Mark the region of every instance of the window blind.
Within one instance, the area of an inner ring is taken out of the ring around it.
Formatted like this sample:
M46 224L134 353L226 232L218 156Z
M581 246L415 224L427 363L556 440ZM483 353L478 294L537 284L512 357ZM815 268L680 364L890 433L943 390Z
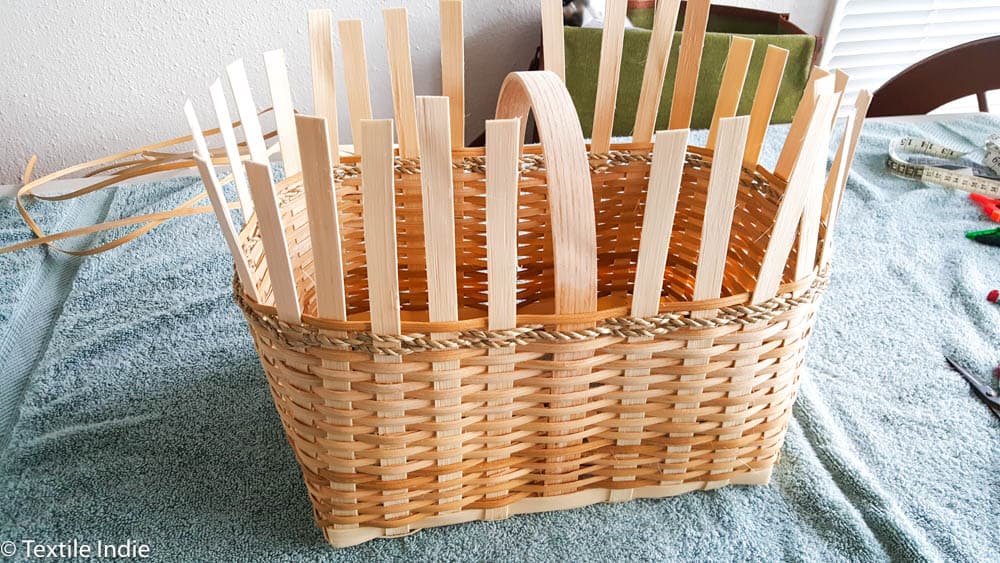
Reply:
M858 91L864 89L873 92L886 81L912 64L933 54L963 43L1000 33L1000 0L835 0L821 57L821 66L828 69L839 68L850 75L851 79L844 100L845 107L853 104ZM949 104L949 109L956 111L977 111L975 100L970 99L967 108L962 104ZM996 69L983 69L985 73Z

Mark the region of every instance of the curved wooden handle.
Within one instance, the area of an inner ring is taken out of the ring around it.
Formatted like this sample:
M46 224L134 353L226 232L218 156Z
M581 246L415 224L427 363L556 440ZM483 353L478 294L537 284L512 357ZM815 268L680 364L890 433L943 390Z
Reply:
M597 307L597 254L595 216L592 185L585 141L571 97L558 75L550 71L511 72L501 86L496 112L496 119L520 118L522 145L528 114L533 112L543 147L545 161L555 274L555 314L569 314L595 311Z

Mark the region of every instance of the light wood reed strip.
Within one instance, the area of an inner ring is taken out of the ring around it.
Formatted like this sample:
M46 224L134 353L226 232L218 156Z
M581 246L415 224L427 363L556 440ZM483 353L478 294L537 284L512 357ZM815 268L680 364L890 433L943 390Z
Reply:
M185 105L184 109L196 148L194 157L225 241L234 261L235 270L244 290L255 301L259 300L256 281L255 277L251 271L239 242L239 237L233 222L227 200L211 163L211 156L198 119L195 113L192 103L189 99Z
M832 237L848 177L848 173L856 151L858 141L860 137L871 100L871 93L861 89L856 99L853 113L849 117L845 126L844 137L838 150L837 157L834 162L835 171L831 171L824 192L824 199L822 219L826 226L826 231L821 250L819 262L821 268L825 268L829 262Z
M216 80L210 87L210 95L222 138L226 154L230 167L243 215L244 221L248 220L253 212L253 201L251 197L241 154L232 124L232 119L221 80Z
M647 143L652 141L665 79L665 75L672 47L680 0L661 0L656 7L654 22L647 53L639 99L637 107L633 135L633 143Z
M732 36L729 48L719 93L714 110L707 141L706 148L714 149L718 130L719 119L735 116L740 102L755 40L738 36Z
M299 323L301 318L301 309L297 293L296 284L289 255L285 232L271 176L270 166L266 163L251 162L246 163L247 176L255 205L257 221L264 251L267 261L269 276L279 319L288 323Z
M462 0L440 0L442 95L447 97L450 103L451 145L457 148L465 147L465 74L463 4Z
M415 108L415 98L407 13L406 8L386 8L383 12L388 57L393 97L393 104L397 130L397 139L401 156L409 158L419 157L419 144L417 130Z
M541 0L542 33L544 70L554 72L562 82L565 82L565 56L563 7L561 0Z
M361 123L364 152L361 159L365 164L361 171L364 216L363 221L366 253L370 258L367 263L372 329L380 333L396 334L400 332L398 269L396 247L396 233L392 135L392 120L365 120Z
M340 226L332 173L331 148L328 144L329 138L327 121L323 117L299 115L295 118L304 166L302 173L314 266L317 307L317 314L325 318L346 320L346 304Z
M239 236L233 222L225 195L214 171L214 166L199 153L194 157L224 238L234 262L235 270L244 290L255 302L260 300L256 278L250 268L239 241Z
M701 233L693 294L694 301L720 298L729 244L732 224L741 173L741 156L744 150L751 118L744 116L721 119L719 123L719 139L713 160ZM691 355L683 359L684 367L709 365L708 355L698 351L712 347L713 339L693 340L686 342ZM673 455L672 463L683 462L690 458L691 446L668 446L668 453ZM678 380L682 382L702 380L707 376L703 370L695 373L680 376ZM681 411L699 408L699 402L677 402L676 409ZM692 318L710 318L717 312L710 309L691 312ZM696 416L672 416L672 422L689 424L697 421ZM681 388L677 390L678 401L685 395L699 393L695 389ZM681 438L694 436L692 432L671 432L670 438ZM662 479L670 482L677 470L665 469Z
M721 119L719 127L719 142L714 156L705 209L693 296L693 300L714 299L720 297L737 191L742 170L739 155L743 154L751 122L751 117L743 116ZM696 311L693 316L704 317L714 316L715 310Z
M787 179L801 149L805 134L815 108L816 98L819 92L815 89L817 81L829 76L828 72L818 67L813 67L799 103L797 107L785 141L774 169L774 174L780 178Z
M297 174L301 171L302 167L295 122L295 109L290 88L284 52L280 50L264 52L265 69L267 76L278 135L281 157L286 176L292 176Z
M786 189L779 206L765 254L757 278L757 284L752 295L752 303L760 303L774 296L781 281L802 213L816 159L822 154L825 158L825 151L821 151L821 143L824 129L829 130L831 113L835 112L836 94L826 92L817 98L816 107L809 125L799 157L795 163Z
M395 188L393 167L392 120L366 120L361 123L364 151L361 158L365 164L362 169L363 222L370 303L372 325L389 334L398 334L400 330L398 263L396 244ZM374 395L379 404L375 416L386 421L377 426L378 435L390 435L404 432L406 427L393 420L403 416L404 412L399 405L405 396L399 386L403 381L403 373L389 368L384 372L376 371L373 378L382 390ZM399 489L385 488L381 494L386 499L381 502L386 508L407 503L395 498L406 497L406 487ZM378 461L381 468L406 464L407 456L401 452L399 456L383 457ZM400 363L400 357L387 354L380 354L373 357L376 363ZM406 472L386 472L382 477L383 481L405 480ZM385 514L387 519L406 517L408 510ZM393 535L409 532L409 526L390 530ZM386 450L395 450L399 447L388 446Z
M690 126L698 80L710 5L710 0L689 0L686 7L684 26L675 80L669 120L669 129L682 129Z
M449 118L449 99L444 97L418 96L416 101L419 141L422 148L420 177L427 272L429 317L431 322L458 320L457 286L457 273L455 249L455 217Z
M237 60L227 66L226 70L230 86L237 108L245 140L247 144L251 160L262 162L268 162L267 149L258 116L257 107L253 99L244 64L242 60Z
M516 327L517 241L517 219L520 163L519 156L521 126L518 118L503 120L487 120L486 125L486 153L488 157L486 167L486 244L488 307L488 327L490 331L510 329ZM487 374L504 374L487 383L487 392L498 396L487 401L487 407L491 412L487 416L487 422L511 421L513 396L502 394L513 387L515 346L505 346L488 349L489 358L506 357L511 361L492 363L487 368ZM487 457L487 463L493 463L510 458L509 447L512 443L511 424L487 431L501 453ZM487 519L502 519L509 516L509 507L487 508L483 516ZM487 471L486 477L503 480L508 469L500 468ZM486 499L503 499L510 491L501 489L486 493Z
M372 119L372 112L367 65L363 33L363 25L361 20L339 20L338 25L350 117L350 124L355 153L360 154L363 149L360 126L361 120Z
M800 279L811 274L815 266L823 202L825 182L827 175L827 157L832 131L830 127L824 127L819 135L816 148L820 152L815 157L811 177L803 206L803 212L799 230L795 272L795 279ZM834 97L834 108L839 107L840 94ZM837 113L835 108L832 113Z
M750 128L745 151L743 158L744 166L752 168L757 165L779 90L788 56L788 50L773 45L769 45L766 52L750 115L751 119Z
M328 136L327 146L332 150L329 159L334 165L340 163L338 117L334 71L335 67L334 52L332 40L332 11L327 8L317 10L309 10L307 14L308 34L312 83L313 105L315 115L326 119Z
M658 312L667 258L684 166L688 135L688 130L659 131L655 137L639 247L631 306L631 316L639 318L654 315ZM634 410L634 406L645 404L649 384L641 379L634 383L622 384L622 393L640 393L639 397L622 398L621 405L629 409L620 415L622 419L644 419L646 412ZM652 372L648 366L622 370L623 378L645 378ZM633 488L611 490L609 500L615 502L633 499ZM652 358L652 351L641 349L626 355L626 360L637 363ZM627 470L628 464L639 458L639 454L624 454L618 457L625 463L621 469ZM641 445L641 440L620 438L615 442L622 447ZM640 422L635 426L622 426L621 432L638 434L644 430ZM635 336L628 339L629 344L652 341L654 336ZM615 475L613 481L635 481L635 475Z
M688 135L688 129L659 131L655 139L636 267L635 281L630 311L633 317L641 318L652 316L658 313L668 253L685 160Z
M517 221L518 184L520 164L518 152L520 143L520 122L518 118L500 120L487 120L486 125L486 153L488 157L486 168L486 231L488 310L488 324L490 331L516 327Z
M428 295L428 314L431 322L458 321L458 298L455 231L454 189L452 175L452 155L449 99L445 97L419 96L416 100L419 141L421 148L421 188ZM446 391L459 389L461 378L452 374L461 366L457 358L431 362L431 369L440 376L433 381L433 389L440 394L434 398L434 408L450 411L461 403L461 398ZM455 424L461 417L461 413L450 412L434 416L439 429L435 431L439 444L437 466L446 466L461 463L461 443L447 445L449 438L461 435L461 428ZM438 500L438 505L461 501L460 491L462 471L438 474L437 478L442 495ZM451 338L454 333L433 333L431 337Z
M606 5L604 25L602 32L601 51L592 130L591 151L595 153L603 153L609 151L613 128L624 37L624 27L626 16L627 0L609 0Z

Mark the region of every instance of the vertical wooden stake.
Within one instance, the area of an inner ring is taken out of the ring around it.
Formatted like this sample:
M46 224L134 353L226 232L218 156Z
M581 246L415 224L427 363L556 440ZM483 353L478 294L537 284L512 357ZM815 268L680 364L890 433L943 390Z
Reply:
M416 101L419 141L422 148L421 163L421 187L424 227L424 237L427 265L429 318L431 322L458 320L457 285L457 272L455 250L455 219L449 116L449 99L444 97L418 96Z
M813 67L800 101L797 107L782 149L774 169L774 174L780 178L787 180L792 168L801 148L805 133L815 108L816 98L819 94L827 90L832 91L832 82L823 79L830 74L819 67ZM817 91L817 83L821 85Z
M656 7L654 23L649 45L637 109L633 134L633 143L647 143L652 141L668 63L673 42L680 0L661 0Z
M798 250L796 255L795 280L799 280L811 274L815 268L817 248L822 210L827 165L832 123L817 133L816 148L818 152L815 156L808 183L798 237ZM834 97L834 107L832 114L836 115L836 109L839 105L839 94Z
M649 184L646 198L630 313L634 317L641 318L653 316L658 313L672 229L681 183L688 137L688 130L657 131L653 148ZM644 404L647 398L643 395L648 389L648 382L622 385L622 393L639 393L639 397L621 399L622 407ZM612 489L608 501L615 502L630 500L634 495L634 488ZM626 360L640 360L652 358L652 351L645 346L626 355ZM622 375L626 378L650 376L650 367L625 369ZM620 438L615 442L622 448L640 445L640 439ZM644 412L622 412L622 419L644 419ZM642 433L642 424L635 426L622 426L620 432L625 433ZM653 341L653 337L638 336L627 339L629 344ZM615 476L613 481L635 481L634 476ZM639 454L621 454L620 459L636 459Z
M416 101L419 143L422 148L421 161L421 189L428 292L429 321L434 322L458 321L458 299L455 230L454 190L452 176L450 109L448 97L419 96ZM454 390L461 384L461 378L453 373L461 367L459 359L432 362L431 370L439 375L432 384L435 391ZM462 471L438 474L437 479L443 491L459 492ZM461 400L455 396L442 399L434 398L434 407L444 409L458 406ZM461 413L435 415L435 421L442 427L460 420ZM460 434L460 429L436 430L437 439L443 442ZM438 458L437 465L444 466L461 463L461 454ZM460 500L460 495L439 497L438 504L447 504ZM437 448L443 456L460 445L441 445ZM455 333L431 333L431 338L451 338Z
M486 211L488 327L491 331L510 329L516 327L517 224L517 213L520 165L520 119L515 118L503 120L486 120ZM498 381L487 384L487 392L511 389L513 385L515 364L509 360L515 352L514 345L500 348L489 348L488 357L497 359L486 368ZM487 421L496 423L497 429L487 431L489 436L510 436L512 425L503 426L503 421L512 419L509 407L505 412L487 415ZM484 517L488 520L501 519L509 517L509 506L486 509ZM510 397L486 401L488 408L512 404ZM486 494L487 499L504 498L510 491L500 490ZM511 457L509 452L496 456L487 456L487 464ZM487 477L505 473L505 468L486 471ZM499 450L505 445L495 438Z
M462 0L441 0L440 5L442 87L442 95L447 97L450 103L451 143L453 147L460 148L465 146L465 95L463 5Z
M202 129L190 99L185 104L184 110L196 145L195 159L207 193L226 243L233 259L237 275L246 294L252 299L259 302L256 280L249 266L240 244L238 235L234 225L226 197L216 175L207 144L202 133Z
M516 327L517 218L518 181L520 169L519 147L520 143L520 119L514 118L502 120L487 120L486 125L486 222L487 236L488 322L490 330L507 329Z
M361 20L340 20L338 24L341 43L344 71L350 116L350 125L355 152L359 154L363 150L362 146L360 122L372 118L372 111L366 58L363 34L363 28Z
M267 263L278 318L284 322L298 324L301 320L301 311L284 229L280 215L280 211L271 177L270 167L267 163L247 162L246 169L250 187L255 204L258 226Z
M748 116L721 119L719 125L719 138L713 161L701 234L701 238L693 297L695 301L716 299L721 296L726 261L736 200L741 172L741 156L744 150L750 123ZM691 354L683 360L683 366L699 366L708 364L709 352L702 351L713 347L713 339L688 341L687 349ZM668 446L668 452L675 454L674 460L687 460L691 451L691 446ZM692 318L710 318L716 315L716 310L701 310L691 312ZM672 422L689 424L697 421L693 416L671 418ZM680 381L693 381L705 378L705 373L695 375L681 375ZM676 409L698 409L699 403L676 403ZM670 432L670 438L691 437L691 432ZM677 391L678 398L698 391L682 388ZM664 470L666 476L679 470Z
M233 177L244 220L245 223L253 212L253 205L239 147L232 124L232 120L221 81L217 80L210 86L210 93L223 141L225 150Z
M267 75L278 135L281 155L285 174L288 177L298 174L302 168L297 135L295 127L295 111L289 84L284 52L280 50L264 52L265 68Z
M363 217L372 329L375 334L397 334L401 332L396 228L394 174L392 139L392 120L365 120L361 122L363 153L362 179ZM389 406L404 399L404 393L396 387L403 382L403 375L397 370L390 369L374 375L375 382L384 390L376 394L376 401L381 405L376 413L378 418L387 419L385 423L378 425L377 432L381 435L403 432L406 427L391 420L402 416L403 410ZM398 457L380 458L380 467L406 464L407 458L404 454ZM374 356L377 363L400 363L400 356L385 353ZM406 479L406 473L387 471L380 479L387 482ZM407 488L393 489L388 485L382 494L387 497L405 496ZM406 516L409 512L386 513L386 519ZM407 502L404 500L384 500L385 507ZM392 535L405 533L410 529L406 527L389 530ZM392 446L382 446L388 450Z
M248 81L244 64L242 60L237 60L229 65L226 70L232 92L240 119L246 143L248 147L251 160L259 162L268 162L267 149L258 117L257 108L252 96Z
M744 166L752 169L756 167L773 111L788 55L788 50L770 44L767 49L761 73L750 114L751 119L749 132L745 152L743 158Z
M593 123L591 151L599 154L609 151L613 127L623 43L627 4L627 0L609 0L606 5L606 11L603 31L599 71Z
M669 120L669 129L682 129L690 126L697 85L710 5L710 0L689 0L686 9L683 32Z
M688 129L657 132L655 140L639 248L630 316L641 318L652 316L658 313L667 257L686 154Z
M565 50L563 26L564 25L562 0L541 0L543 47L544 70L553 72L558 75L561 81L565 83Z
M718 98L714 110L707 141L706 148L714 149L718 130L719 120L736 115L738 107L742 94L754 44L752 39L736 36L732 36Z
M296 121L299 141L304 166L302 172L314 266L318 316L325 319L346 320L346 303L339 219L332 173L331 150L325 117L298 115Z
M829 175L824 193L824 199L822 217L826 227L826 231L821 250L819 263L821 269L828 264L831 256L831 244L833 232L846 185L851 164L853 161L859 139L871 99L871 93L861 89L856 100L853 114L849 116L845 129L843 138L834 162L834 168Z
M819 95L799 156L796 160L776 215L770 238L757 279L757 283L751 299L753 304L758 304L775 296L783 275L803 209L815 163L821 152L820 147L824 128L828 130L832 113L836 110L834 92Z
M339 140L338 119L334 73L335 66L332 39L332 13L330 9L308 10L307 16L314 113L326 120L328 136L327 145L331 151L329 159L333 165L339 164Z
M406 158L415 158L419 156L419 144L416 128L415 101L410 47L408 31L407 13L405 8L388 8L383 11L386 39L386 45L389 63L400 156Z

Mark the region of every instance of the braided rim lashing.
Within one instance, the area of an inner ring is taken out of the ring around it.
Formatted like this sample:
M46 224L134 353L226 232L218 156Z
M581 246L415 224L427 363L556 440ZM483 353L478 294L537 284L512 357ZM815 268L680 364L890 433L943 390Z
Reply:
M475 348L486 349L501 348L537 342L564 342L590 340L606 336L627 337L661 337L682 329L709 329L732 325L750 325L771 320L792 309L818 301L829 285L829 269L818 274L810 286L798 295L784 294L755 305L740 305L721 307L714 318L693 318L690 311L671 312L645 318L625 317L611 317L592 328L568 331L552 330L540 325L527 325L505 330L468 330L455 333L454 338L432 339L425 332L402 335L381 335L366 331L353 332L341 337L334 336L315 327L288 323L254 309L247 300L238 279L234 277L234 297L249 321L269 330L277 343L292 349L319 347L381 355L402 356L418 352Z

